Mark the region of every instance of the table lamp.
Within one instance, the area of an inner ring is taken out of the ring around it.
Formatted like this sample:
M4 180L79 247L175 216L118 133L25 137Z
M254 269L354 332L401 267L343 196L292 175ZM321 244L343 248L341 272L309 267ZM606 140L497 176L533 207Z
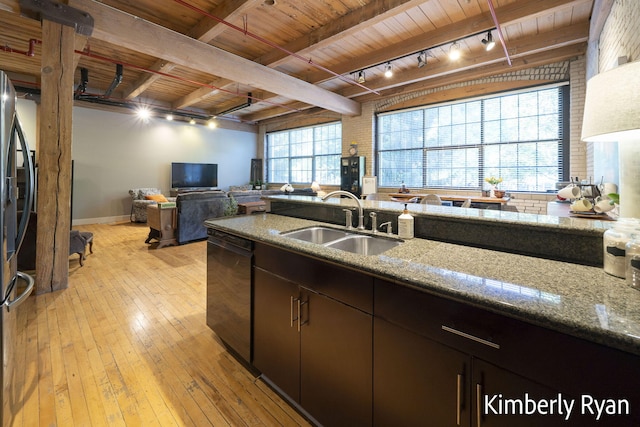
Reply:
M582 140L588 142L618 142L619 162L619 173L620 217L640 218L640 62L632 62L594 76L587 83L582 130Z

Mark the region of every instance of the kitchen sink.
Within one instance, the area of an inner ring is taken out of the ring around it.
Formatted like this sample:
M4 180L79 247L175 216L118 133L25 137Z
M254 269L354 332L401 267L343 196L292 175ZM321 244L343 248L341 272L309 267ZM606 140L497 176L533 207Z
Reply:
M365 235L327 227L316 226L306 228L282 233L283 236L318 244L328 247L362 255L377 255L397 246L403 241L380 236Z
M345 231L332 228L317 226L307 228L283 233L281 234L284 236L313 243L322 244L336 240L351 235Z
M351 235L347 237L327 244L326 246L329 247L363 255L377 255L395 247L402 243L402 241L385 238L362 235Z

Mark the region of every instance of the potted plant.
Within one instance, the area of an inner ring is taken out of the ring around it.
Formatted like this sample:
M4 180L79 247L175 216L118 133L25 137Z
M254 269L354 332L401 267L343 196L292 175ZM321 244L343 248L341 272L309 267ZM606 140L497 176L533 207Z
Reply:
M500 177L495 178L497 177L489 176L491 177L487 177L483 180L491 185L490 197L498 197L500 198L504 196L504 191L498 190L497 189L498 184L499 184L504 180ZM499 196L497 193L498 191L500 194Z

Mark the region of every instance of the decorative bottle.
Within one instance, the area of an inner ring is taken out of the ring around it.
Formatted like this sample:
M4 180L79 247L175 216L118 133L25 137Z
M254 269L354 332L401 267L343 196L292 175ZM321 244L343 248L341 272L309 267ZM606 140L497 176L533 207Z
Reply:
M409 214L406 203L402 214L398 218L398 237L405 239L412 239L414 236L414 220L413 216Z

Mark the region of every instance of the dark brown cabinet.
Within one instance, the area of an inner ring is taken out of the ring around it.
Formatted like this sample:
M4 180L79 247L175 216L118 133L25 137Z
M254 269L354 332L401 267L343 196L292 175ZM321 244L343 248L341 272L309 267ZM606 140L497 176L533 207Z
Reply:
M427 425L488 427L517 426L640 426L640 389L631 378L640 378L638 357L471 306L377 279L374 286L375 319L374 327L374 425L385 426L395 419L398 426ZM598 405L601 413L598 421Z
M321 424L329 426L410 426L421 425L474 427L533 426L640 426L640 390L635 379L640 378L640 360L638 356L455 300L364 274L357 271L255 241L252 283L252 365L283 394Z
M372 278L358 273L278 249L256 244L254 275L254 349L253 365L270 381L285 393L321 424L335 426L372 425L372 355L373 319L370 312L372 301Z
M467 355L432 340L427 339L379 318L374 319L374 425L382 427L387 426L417 426L421 425L446 426L469 426L470 396L468 384L470 372L470 359Z

